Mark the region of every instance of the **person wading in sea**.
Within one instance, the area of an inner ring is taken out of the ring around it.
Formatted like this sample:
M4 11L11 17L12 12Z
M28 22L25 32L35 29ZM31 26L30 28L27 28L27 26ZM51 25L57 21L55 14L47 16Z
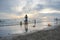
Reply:
M57 25L58 23L58 18L55 19L56 23Z
M29 16L25 15L25 21L24 19L25 28L26 33L28 30L28 17Z
M20 21L20 26L22 26L22 21Z

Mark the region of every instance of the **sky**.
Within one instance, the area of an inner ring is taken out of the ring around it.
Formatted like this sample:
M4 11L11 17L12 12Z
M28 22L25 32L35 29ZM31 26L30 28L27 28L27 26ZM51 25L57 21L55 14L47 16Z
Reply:
M55 16L58 17L56 16L60 17L59 14L60 16L60 0L0 0L0 19L15 19L19 18L17 19L24 18L25 15L27 14L29 18L38 18L42 17L45 18L45 16L50 16L51 17Z

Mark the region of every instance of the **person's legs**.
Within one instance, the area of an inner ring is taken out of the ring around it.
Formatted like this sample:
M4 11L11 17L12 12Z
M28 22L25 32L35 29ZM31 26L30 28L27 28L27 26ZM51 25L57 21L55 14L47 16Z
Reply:
M27 33L28 29L28 25L25 25L25 30Z
M25 30L27 33L28 29L28 22L25 22Z

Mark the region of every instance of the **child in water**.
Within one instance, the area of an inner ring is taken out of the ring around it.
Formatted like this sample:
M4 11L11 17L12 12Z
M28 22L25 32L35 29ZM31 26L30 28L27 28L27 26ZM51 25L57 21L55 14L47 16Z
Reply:
M48 26L51 26L49 23Z
M48 23L48 26L51 26L51 23Z

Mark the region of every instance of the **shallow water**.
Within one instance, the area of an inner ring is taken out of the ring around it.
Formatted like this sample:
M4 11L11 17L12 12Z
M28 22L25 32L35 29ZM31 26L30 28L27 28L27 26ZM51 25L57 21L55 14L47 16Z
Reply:
M25 25L23 23L22 27L20 24L19 26L19 21L13 20L14 21L10 20L12 21L8 20L4 21L6 20L3 21L5 22L0 22L0 36L7 36L13 34L24 34L25 32ZM35 27L33 27L34 23L29 22L28 27L28 33L29 33L40 30L47 30L54 29L56 24L56 22L52 19L53 20L45 19L41 19L43 20L39 20L36 24ZM48 26L48 24L51 24L51 26Z
M13 34L21 34L25 32L25 26L24 25L20 26L19 24L17 25L4 26L0 27L0 36L5 36ZM36 27L33 27L34 24L32 23L33 24L28 24L28 32L32 32L30 31L34 32L32 31L43 30L48 30L52 28L54 28L55 23L53 22L49 22L45 21L45 22L38 23L37 22ZM48 26L48 24L49 23L53 26Z

